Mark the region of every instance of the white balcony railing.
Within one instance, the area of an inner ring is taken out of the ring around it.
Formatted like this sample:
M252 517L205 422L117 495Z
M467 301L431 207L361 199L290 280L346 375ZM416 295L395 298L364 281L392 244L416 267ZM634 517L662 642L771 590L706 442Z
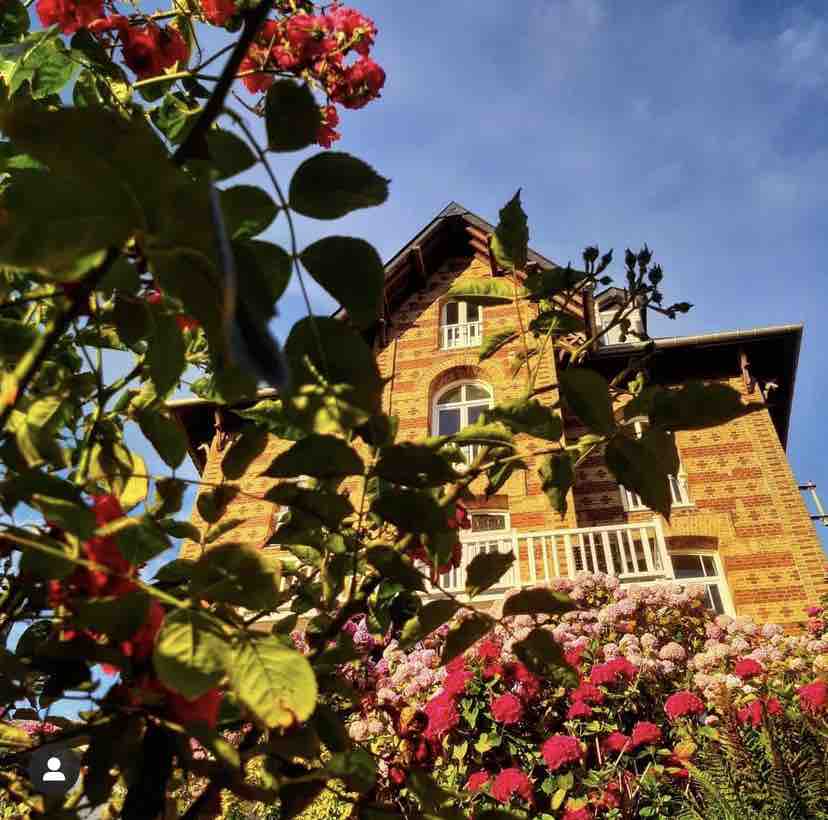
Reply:
M462 535L463 559L461 565L440 576L440 586L448 592L461 593L466 589L466 567L478 554L496 552L513 553L516 560L490 593L499 594L508 589L546 583L563 576L573 577L577 572L586 571L616 575L622 581L645 581L672 576L660 521L649 522L601 527L521 533L516 530ZM437 589L433 587L429 591L437 594Z
M476 346L480 344L481 338L481 323L477 321L460 324L443 325L442 330L442 345L443 349L449 349Z

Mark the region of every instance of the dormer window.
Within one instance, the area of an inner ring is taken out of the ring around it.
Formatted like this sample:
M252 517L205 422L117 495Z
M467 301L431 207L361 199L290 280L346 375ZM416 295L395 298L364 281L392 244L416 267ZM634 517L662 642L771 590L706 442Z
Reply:
M616 314L626 303L627 292L617 288L612 288L595 298L595 324L598 331L609 329L599 338L599 344L606 345L624 344L638 342L639 338L632 332L643 333L644 327L641 309L630 311L626 307L622 314L630 322L630 330L622 340L623 332L620 324L610 327Z
M443 304L441 314L441 345L443 349L451 349L476 346L480 344L482 333L482 311L479 305L463 301L452 300Z

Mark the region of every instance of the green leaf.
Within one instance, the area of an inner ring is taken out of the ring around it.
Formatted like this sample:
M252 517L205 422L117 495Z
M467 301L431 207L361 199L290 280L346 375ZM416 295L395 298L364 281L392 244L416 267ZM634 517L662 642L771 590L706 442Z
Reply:
M494 623L491 618L479 613L475 613L450 629L446 637L441 657L441 665L445 665L462 653L494 628Z
M515 287L513 283L503 278L480 277L482 278L461 278L456 280L446 294L446 298L460 299L468 302L485 305L511 304L515 298ZM526 291L521 287L517 287L517 298L526 297Z
M146 302L142 299L126 298L119 293L115 299L115 303L111 318L121 340L129 347L133 347L148 336L150 325L150 312L147 307Z
M576 604L568 595L545 588L540 587L523 590L506 598L503 607L503 616L546 614L562 614L576 609Z
M339 396L342 400L372 414L381 412L381 394L383 381L379 373L373 352L361 337L338 319L326 317L307 317L294 325L285 344L285 354L289 362L294 382L294 396L299 393L301 386L318 383L315 373L321 374L330 384L345 386Z
M243 287L249 284L250 290L270 309L283 294L289 282L292 268L292 259L284 249L274 243L251 239L240 239L233 242L236 266L242 277Z
M153 517L158 518L174 515L180 511L183 505L183 500L187 485L183 480L172 478L155 478L156 498L149 510Z
M489 588L499 581L514 563L515 557L513 553L498 553L487 553L476 555L469 564L467 570L466 592L472 598Z
M407 442L382 448L379 458L374 468L374 473L382 479L410 487L437 487L457 479L457 474L452 466L441 453L426 445Z
M251 149L245 141L235 134L229 131L221 129L212 129L205 135L211 160L211 164L217 175L217 179L222 180L236 175L254 166L257 160Z
M406 532L422 533L444 531L447 527L446 512L429 493L391 488L382 492L372 503L371 508L373 512Z
M226 478L233 480L239 479L245 474L252 463L266 448L269 438L268 431L252 424L243 427L238 437L227 451L222 460L222 471Z
M533 673L549 680L554 684L564 686L568 688L577 686L579 678L577 671L566 663L562 647L554 639L548 629L534 628L525 639L516 643L513 650L518 657Z
M39 334L33 326L9 319L0 318L0 356L3 361L10 362L25 354L34 343Z
M377 768L373 755L367 750L357 747L345 752L333 754L327 764L327 770L334 777L341 779L350 790L360 793L368 792L373 788L377 777Z
M30 575L50 579L62 579L74 572L76 565L69 560L56 555L48 554L32 547L19 546L22 551L20 562L20 569L21 575ZM9 527L9 531L13 531L20 536L47 546L60 553L68 553L69 551L66 544L41 534L36 534L23 530L17 531Z
M254 548L236 544L223 544L207 551L192 568L191 593L198 598L242 606L254 611L275 609L279 604L280 563L277 559Z
M335 299L346 309L348 316L357 327L364 328L373 324L380 317L384 289L385 271L380 258L375 249L365 240L340 236L333 236L319 240L308 247L301 253L301 261L313 278Z
M199 494L196 503L197 510L203 519L210 524L216 523L225 512L229 504L238 495L239 487L232 485L221 485L210 490Z
M18 0L7 0L0 9L0 42L8 42L16 39L28 32L30 24L29 17L25 6Z
M188 443L185 431L181 425L174 417L166 415L159 410L151 410L142 412L138 415L137 420L142 432L151 443L163 460L170 468L175 469L182 463L187 454Z
M316 143L322 120L321 111L310 89L307 84L300 84L288 79L281 79L274 83L268 90L265 100L265 122L268 141L268 149L274 151L297 151Z
M562 436L562 422L557 412L551 408L542 404L536 399L529 399L523 398L508 403L500 404L485 412L486 422L500 422L516 433L525 433L534 437L557 442Z
M241 702L250 710L260 723L269 728L286 727L308 720L313 713L317 698L317 683L309 662L301 653L285 647L278 638L271 636L259 638L248 636L241 639L234 649L229 670L231 687Z
M82 539L87 539L91 537L96 527L95 514L81 502L73 502L60 498L54 498L36 494L32 496L31 502L43 515L48 522Z
M224 676L230 663L230 647L222 631L220 622L207 614L191 609L177 609L167 614L156 641L153 657L153 666L160 681L167 687L191 700L201 696L218 684Z
M124 558L134 565L139 566L168 550L172 545L152 519L147 516L140 519L130 518L125 520L131 524L118 531L118 548Z
M524 470L528 469L526 463L522 460L517 460L494 466L487 471L487 485L485 489L485 495L490 496L496 493L504 486L515 470L519 469Z
M520 198L520 189L500 212L499 221L491 241L491 246L496 262L499 267L509 271L521 271L525 269L527 260L529 235L528 224L526 215L522 208Z
M166 92L161 104L150 111L150 118L153 123L172 144L176 145L183 141L197 120L203 108L192 100L189 96L180 92Z
M667 456L657 450L653 442L628 438L622 435L617 435L610 440L605 451L605 460L608 468L622 485L640 496L645 505L669 518L671 503L671 496L667 471L665 467Z
M330 529L338 528L343 519L354 512L353 506L347 497L337 493L316 489L307 489L288 482L282 482L266 492L265 499L273 503L290 507L315 518Z
M384 577L398 582L408 589L424 590L423 577L407 559L393 549L378 546L368 549L365 556L368 563L372 566Z
M403 626L400 638L400 644L401 648L407 648L422 640L452 618L460 608L459 604L449 599L441 598L427 604L414 616L407 621Z
M570 368L558 374L558 381L561 394L571 409L585 426L594 432L610 435L615 431L615 425L607 381L597 372L583 368Z
M509 328L485 335L482 340L477 360L482 361L488 359L496 353L503 347L512 341L518 338L518 331L512 328Z
M529 331L538 336L548 334L554 335L565 335L584 331L584 321L578 317L561 311L547 311L540 314L529 322Z
M568 266L564 268L559 267L534 270L528 274L525 283L531 294L530 298L534 301L544 299L551 300L555 295L575 287L586 275L582 272L576 271Z
M291 208L306 216L318 219L336 219L355 210L380 205L388 198L388 180L378 175L375 170L361 160L344 153L326 151L304 161L296 171L290 183L289 200Z
M574 467L570 453L560 453L547 456L539 469L543 490L549 499L552 506L561 515L565 514L567 503L567 495L574 481Z
M653 394L650 415L651 425L675 431L680 430L699 429L720 425L739 417L751 410L742 403L739 393L728 385L717 383L688 382L679 388L659 390Z
M364 471L364 465L358 453L344 441L333 436L313 434L295 443L287 450L276 457L262 475L277 478L288 478L306 475L322 478L340 477L350 475L361 475Z
M93 630L98 633L104 634L116 641L124 641L132 637L147 620L150 601L148 595L139 589L117 597L107 597L76 601L73 605L72 622L81 628Z
M164 397L177 385L186 365L186 348L182 333L173 317L155 312L153 334L149 341L146 360L150 376L158 396Z
M277 216L279 209L268 194L259 187L251 185L239 185L220 191L220 199L226 228L229 236L234 240L250 238L265 230Z

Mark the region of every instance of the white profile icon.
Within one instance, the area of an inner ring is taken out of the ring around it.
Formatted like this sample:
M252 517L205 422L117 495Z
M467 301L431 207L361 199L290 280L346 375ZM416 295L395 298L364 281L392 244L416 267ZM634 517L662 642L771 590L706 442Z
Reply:
M61 765L59 758L53 756L48 759L46 764L49 771L44 774L42 778L43 782L65 782L66 778L64 774L60 771Z

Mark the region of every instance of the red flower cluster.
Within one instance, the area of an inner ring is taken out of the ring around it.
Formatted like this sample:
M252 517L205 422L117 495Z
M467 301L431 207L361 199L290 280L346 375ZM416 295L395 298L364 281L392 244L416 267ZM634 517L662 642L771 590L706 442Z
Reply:
M783 711L780 703L776 698L771 698L764 702L760 699L756 699L738 710L737 715L738 720L743 724L758 728L762 723L763 710L767 715L774 715L779 714Z
M492 796L501 803L507 803L515 796L528 803L532 803L532 786L531 781L527 775L519 769L513 767L502 770L495 778L492 784L491 791Z
M656 724L645 721L639 721L633 728L630 745L631 748L637 748L643 745L654 745L660 742L662 737L660 728Z
M592 716L592 709L585 701L579 700L575 700L570 706L567 712L567 720L582 719L586 719Z
M426 739L433 741L440 741L445 734L458 725L460 718L453 698L447 694L443 693L435 697L427 703L424 710L428 720L428 724L423 734Z
M485 663L497 661L501 657L502 648L499 643L491 639L486 639L477 645L476 653L478 658Z
M415 541L411 548L409 548L408 553L412 559L426 564L429 568L432 583L437 583L440 575L460 566L462 559L462 544L458 541L453 545L451 556L447 562L436 567L434 566L434 562L423 544L419 541Z
M605 751L618 754L631 747L631 738L619 731L614 731L604 739L602 745Z
M671 721L679 717L691 715L701 715L705 710L704 703L695 695L688 691L683 691L672 694L665 702L664 709L667 716Z
M517 693L527 702L533 700L540 694L541 682L523 663L507 664L506 671L507 675L513 678L517 685L516 688Z
M520 700L514 695L510 693L506 693L494 699L491 704L492 715L497 722L506 725L518 723L523 718L523 706Z
M332 105L328 105L321 108L322 119L317 138L318 144L326 148L330 148L334 142L341 138L341 134L335 130L340 120L336 107Z
M556 734L547 739L541 747L541 753L550 771L555 771L570 763L580 762L583 758L583 751L580 741L575 737L567 735Z
M450 671L443 683L443 692L452 698L462 694L465 690L467 685L474 677L474 673L464 669Z
M142 26L133 26L121 32L123 60L139 79L145 79L159 75L177 63L186 63L189 57L189 49L180 32L171 26L160 27L152 23Z
M828 684L820 679L797 689L802 710L815 714L825 710L828 705Z
M625 658L616 658L605 663L594 666L591 671L590 678L590 682L595 685L611 685L622 680L632 681L638 675L638 668Z
M471 774L468 779L466 784L466 788L471 794L475 794L482 790L491 780L489 773L485 771L478 771Z
M734 674L744 680L750 679L764 673L764 667L754 659L746 658L738 660L734 666Z
M605 697L603 692L595 685L587 681L583 681L576 689L571 692L570 696L572 701L581 701L585 703L595 705L603 703Z
M593 816L592 812L588 806L585 806L577 808L567 808L562 816L562 820L593 820Z
M65 35L72 34L80 29L89 27L91 23L103 15L103 0L37 0L36 11L41 23L45 28L57 24Z

